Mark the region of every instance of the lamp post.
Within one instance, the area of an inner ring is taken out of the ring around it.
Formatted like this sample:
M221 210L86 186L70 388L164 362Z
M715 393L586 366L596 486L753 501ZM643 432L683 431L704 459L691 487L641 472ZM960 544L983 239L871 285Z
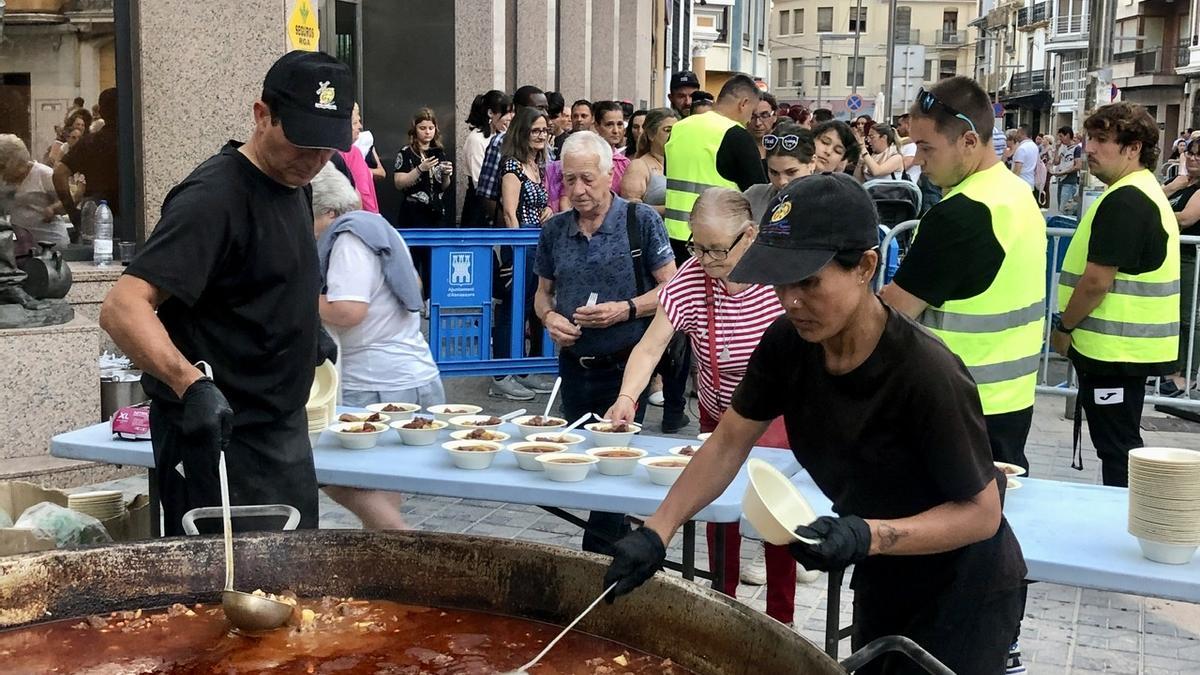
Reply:
M823 46L826 41L852 40L857 38L856 34L827 34L823 33L818 35L818 39L819 47L818 51L817 78L818 91L817 96L817 108L822 108L823 82L822 78L824 53Z

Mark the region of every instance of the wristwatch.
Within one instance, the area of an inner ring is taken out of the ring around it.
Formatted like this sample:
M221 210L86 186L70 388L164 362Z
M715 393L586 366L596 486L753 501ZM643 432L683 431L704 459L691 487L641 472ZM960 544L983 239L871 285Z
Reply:
M1074 327L1068 328L1063 324L1061 314L1059 313L1054 313L1051 318L1051 325L1053 330L1059 332L1069 335L1074 329Z
M629 310L629 315L628 320L634 320L636 317L636 312L637 310L636 305L632 299L627 299L626 302L628 306Z

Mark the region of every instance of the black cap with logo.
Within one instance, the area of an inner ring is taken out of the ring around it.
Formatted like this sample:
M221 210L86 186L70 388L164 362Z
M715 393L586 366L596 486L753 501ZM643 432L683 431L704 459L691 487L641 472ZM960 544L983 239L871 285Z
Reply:
M696 74L689 70L675 72L670 79L670 92L685 86L700 88L700 83Z
M263 95L272 101L275 115L280 118L285 136L295 146L313 148L331 148L347 152L352 144L351 116L355 100L354 81L349 67L329 55L320 52L292 51L279 58L268 71L263 84Z
M756 239L730 274L730 280L739 283L782 285L799 282L815 274L842 251L863 251L879 247L879 218L871 197L857 181L843 173L824 173L801 178L792 182L773 200L760 225Z

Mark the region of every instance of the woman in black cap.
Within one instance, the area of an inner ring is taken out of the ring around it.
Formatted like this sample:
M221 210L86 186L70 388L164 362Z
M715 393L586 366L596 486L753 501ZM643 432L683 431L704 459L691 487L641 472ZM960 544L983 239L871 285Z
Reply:
M772 284L786 313L766 331L727 412L706 444L722 452L699 451L646 526L621 539L604 584L618 583L614 596L632 591L662 567L666 545L679 527L728 487L754 443L774 418L783 415L793 453L832 502L834 513L797 529L797 535L818 543L793 543L792 554L805 568L832 571L854 565L854 649L885 635L907 635L957 673L1003 674L1010 641L1021 615L1020 585L1026 570L1020 549L1001 512L1002 490L991 452L976 387L961 362L938 340L876 298L869 285L878 264L877 214L869 197L850 176L823 174L799 179L785 189L762 222L759 235L730 276L739 283ZM887 656L859 673L923 673L900 656Z

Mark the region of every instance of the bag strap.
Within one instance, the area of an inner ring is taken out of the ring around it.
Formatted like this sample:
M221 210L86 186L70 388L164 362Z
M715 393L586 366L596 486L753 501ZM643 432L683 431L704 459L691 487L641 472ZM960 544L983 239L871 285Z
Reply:
M712 278L704 273L705 289L705 302L707 318L707 339L709 350L709 364L712 372L713 384L716 393L717 403L720 407L720 372L716 346L716 327L715 310L716 312L714 289Z
M644 278L643 263L642 259L643 255L640 229L636 217L636 204L630 201L627 205L626 226L632 261L636 287L636 295L641 297L647 290Z

